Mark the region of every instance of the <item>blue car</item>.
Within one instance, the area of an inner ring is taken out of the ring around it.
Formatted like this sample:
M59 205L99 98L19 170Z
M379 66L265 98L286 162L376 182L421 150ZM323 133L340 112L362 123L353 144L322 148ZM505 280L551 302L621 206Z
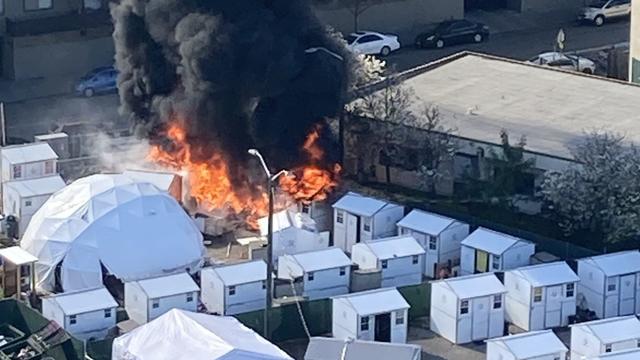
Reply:
M117 79L118 71L112 66L108 66L106 67L100 67L93 70L80 79L75 89L76 94L90 97L99 93L111 93L117 91Z

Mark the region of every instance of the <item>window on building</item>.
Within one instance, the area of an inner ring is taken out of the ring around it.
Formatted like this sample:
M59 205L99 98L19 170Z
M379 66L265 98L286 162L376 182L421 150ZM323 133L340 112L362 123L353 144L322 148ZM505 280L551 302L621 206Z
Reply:
M25 206L28 207L32 206L32 201L30 200L26 200L25 202Z
M502 306L502 296L500 295L495 295L493 301L493 309L500 309Z
M340 276L344 276L346 273L346 267L341 267L340 270Z
M388 266L388 261L386 260L382 260L381 263L381 267L382 269L386 269Z
M53 6L53 0L23 0L24 2L24 10L27 11L33 11L51 9Z
M70 315L69 320L70 325L73 325L77 323L77 319L76 315Z
M537 287L535 288L534 289L534 297L533 301L536 302L541 302L542 300L542 289L541 287Z
M500 269L500 256L496 255L493 255L492 258L492 267L495 271L496 270Z
M364 221L363 230L366 232L370 232L371 230L371 219L369 218L365 218Z
M368 331L369 329L369 318L368 316L364 316L360 318L360 330L363 331Z
M308 204L303 204L301 210L301 212L306 214L310 214L310 205Z
M607 291L611 292L616 290L616 283L615 278L608 278L607 281Z
M638 340L637 341L637 348L640 348L640 339Z
M152 308L154 309L159 308L159 299L154 299L152 302Z
M433 236L429 236L429 249L432 250L436 250L437 248L437 238Z
M234 286L229 286L228 289L228 295L233 296L231 295L235 295L236 291L236 287Z
M559 356L555 356L557 357L554 357L554 360L561 360Z
M4 0L0 0L0 15L3 15L4 13Z
M262 289L266 289L266 282L264 279L262 282Z
M45 174L53 174L54 172L54 162L51 160L45 162Z
M608 353L612 351L612 345L610 344L605 344L605 353Z
M189 293L187 294L186 295L186 302L193 302L193 293Z
M395 322L396 325L403 325L404 323L404 310L399 310L395 312L396 317Z
M104 312L104 318L111 318L112 314L112 313L111 309L105 309Z
M21 165L14 165L13 168L13 178L18 179L18 178L22 178L22 169Z
M307 276L308 281L313 281L314 279L314 274L313 272L309 272L308 271Z
M400 228L400 234L398 235L405 235L409 234L409 230L405 228Z
M469 310L469 304L468 300L461 300L460 303L460 313L461 315L468 314Z
M344 211L338 210L336 214L336 222L342 224L344 223Z
M412 264L418 264L419 262L419 256L417 255L413 255L412 258Z
M566 289L565 294L567 298L573 297L575 293L574 288L575 290L575 284L571 283L566 285Z

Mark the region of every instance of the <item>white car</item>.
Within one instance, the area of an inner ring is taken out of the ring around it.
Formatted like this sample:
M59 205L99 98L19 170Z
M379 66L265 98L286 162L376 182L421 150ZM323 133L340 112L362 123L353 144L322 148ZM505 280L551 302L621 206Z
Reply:
M400 47L398 36L394 35L384 34L368 31L360 31L358 32L352 33L346 38L347 44L347 48L357 54L388 56L392 52L399 49Z
M588 4L582 11L579 17L579 21L587 21L601 27L607 19L626 16L629 16L631 12L631 0L591 0Z
M595 73L596 65L593 61L587 58L575 55L568 54L564 54L557 52L547 52L539 55L527 61L533 64L553 67L568 70L579 71L587 74L591 74Z

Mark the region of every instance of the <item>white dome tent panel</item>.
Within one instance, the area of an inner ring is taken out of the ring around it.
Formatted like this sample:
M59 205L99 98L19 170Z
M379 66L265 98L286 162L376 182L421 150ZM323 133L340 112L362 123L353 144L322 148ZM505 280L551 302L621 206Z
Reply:
M39 258L36 268L37 288L53 291L55 287L55 267L61 266L61 284L64 291L78 290L102 286L102 265L113 275L124 282L189 270L194 273L202 266L205 253L201 234L192 220L175 199L149 183L138 181L123 175L94 175L76 181L53 195L34 215L21 241L21 247Z

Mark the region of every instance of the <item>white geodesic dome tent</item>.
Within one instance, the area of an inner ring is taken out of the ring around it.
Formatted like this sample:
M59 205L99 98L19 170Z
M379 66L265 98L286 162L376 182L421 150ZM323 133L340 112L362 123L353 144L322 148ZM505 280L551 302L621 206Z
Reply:
M109 175L101 174L79 179L51 196L33 217L21 241L21 247L37 257L36 270L37 288L53 292L56 282L55 267L61 266L59 280L65 292L102 286L102 265L112 275L124 282L189 270L193 273L202 266L205 253L201 234L192 220L174 198L149 183L137 181L124 175Z

